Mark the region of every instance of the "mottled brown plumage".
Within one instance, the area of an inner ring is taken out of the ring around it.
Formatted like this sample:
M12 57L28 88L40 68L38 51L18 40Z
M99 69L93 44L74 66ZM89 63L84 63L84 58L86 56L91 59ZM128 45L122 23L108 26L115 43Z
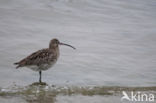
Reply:
M57 60L59 53L58 52L54 52L57 50L47 48L47 49L38 50L38 51L33 53L27 57L16 63L15 64L19 65L15 68L17 68L25 66L35 65L39 66L43 64L47 63L47 64L54 61L55 60Z
M40 77L39 82L41 82L41 71L46 70L53 66L56 62L59 56L59 45L64 45L72 47L74 49L76 49L72 46L64 43L59 42L59 40L57 39L52 39L49 44L49 48L44 49L40 50L37 51L28 56L20 61L16 63L13 63L18 66L15 68L23 67L27 67L35 71L39 71Z

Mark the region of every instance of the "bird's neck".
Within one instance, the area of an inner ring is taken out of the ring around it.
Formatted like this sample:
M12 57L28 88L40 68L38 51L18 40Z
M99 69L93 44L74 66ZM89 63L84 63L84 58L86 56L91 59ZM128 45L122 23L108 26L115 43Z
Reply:
M55 55L59 56L60 52L59 51L59 47L55 47L53 48L49 48L50 51L54 53L54 55Z
M59 51L59 47L58 46L56 47L50 46L52 47L49 47L50 50L55 51Z

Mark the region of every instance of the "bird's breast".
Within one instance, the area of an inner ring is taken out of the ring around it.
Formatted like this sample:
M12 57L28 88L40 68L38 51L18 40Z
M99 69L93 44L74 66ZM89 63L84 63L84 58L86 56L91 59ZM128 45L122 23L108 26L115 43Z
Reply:
M51 68L56 62L56 60L52 62L47 64L48 63L44 64L41 64L39 67L40 70L47 70Z

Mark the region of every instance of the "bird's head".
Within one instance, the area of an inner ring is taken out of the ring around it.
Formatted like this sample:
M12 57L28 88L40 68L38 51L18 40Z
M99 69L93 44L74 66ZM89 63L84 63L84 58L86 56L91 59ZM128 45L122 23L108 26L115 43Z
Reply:
M54 48L58 48L59 45L65 45L70 47L74 49L76 49L76 48L68 44L62 43L57 39L55 38L51 40L49 46L50 49Z

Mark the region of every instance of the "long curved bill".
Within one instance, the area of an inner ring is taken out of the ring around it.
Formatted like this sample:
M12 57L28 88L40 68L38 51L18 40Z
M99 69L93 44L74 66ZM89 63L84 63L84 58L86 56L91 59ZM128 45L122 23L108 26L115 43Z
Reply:
M58 44L63 45L65 45L70 47L74 49L76 49L76 48L68 44L62 43L61 42Z

